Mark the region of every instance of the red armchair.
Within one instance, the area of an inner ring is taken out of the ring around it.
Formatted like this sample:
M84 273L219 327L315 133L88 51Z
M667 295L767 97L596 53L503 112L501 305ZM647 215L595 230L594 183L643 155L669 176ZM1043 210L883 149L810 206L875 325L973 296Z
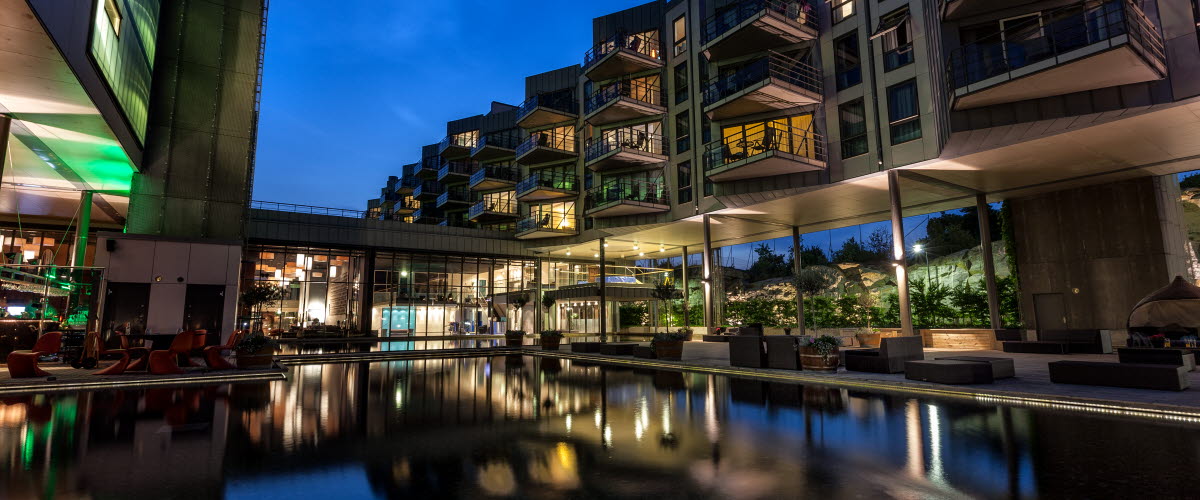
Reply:
M7 365L11 378L17 378L45 377L51 375L38 367L38 360L40 356L60 351L62 333L57 331L44 333L35 343L32 349L27 351L14 351L7 356Z
M195 332L189 331L179 334L175 337L167 350L159 350L151 351L149 355L149 372L153 374L180 374L184 373L178 363L178 356L182 354L187 354L193 347Z
M237 368L222 357L224 352L233 350L242 337L246 334L246 330L236 330L230 337L227 343L223 345L209 346L203 349L205 361L210 368L220 370L227 370Z

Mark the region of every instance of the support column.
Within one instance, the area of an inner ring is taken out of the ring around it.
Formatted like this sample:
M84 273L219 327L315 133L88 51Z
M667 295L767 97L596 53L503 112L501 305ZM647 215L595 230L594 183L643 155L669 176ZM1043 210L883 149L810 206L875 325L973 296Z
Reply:
M599 238L599 264L600 268L599 279L599 309L598 313L600 333L600 340L603 344L607 342L607 321L606 298L606 286L607 276L605 263L606 261L606 247L605 238Z
M710 216L706 214L702 216L703 224L703 232L702 277L704 300L704 325L708 334L712 334L714 326L713 287L712 286L712 252L710 222Z
M792 233L793 257L793 270L794 276L798 279L802 269L802 261L801 257L802 253L800 234L798 226L792 226ZM805 316L803 300L803 296L798 286L796 289L796 302L797 312L796 317L798 332L801 336L805 335Z
M361 301L359 305L359 331L365 333L371 331L371 314L373 306L375 261L376 253L374 249L369 249L364 252L361 281L362 287L361 292Z
M906 251L902 218L901 197L898 173L895 169L888 172L888 179L892 234L893 238L893 264L896 269L896 274L899 312L902 335L914 335L909 298Z
M93 191L81 191L80 204L74 251L71 262L71 266L84 266L85 262L88 238L88 234L90 227L91 210L93 203Z
M535 269L534 273L535 287L535 295L534 299L535 305L535 329L540 339L540 333L544 330L543 319L546 313L542 309L542 265L543 261L539 258L535 258Z
M994 259L992 251L992 237L990 231L990 210L984 194L976 194L976 203L981 243L981 253L983 261L987 295L990 324L992 329L1002 329L1002 323L999 308L999 302L998 289L996 281Z
M683 305L682 309L683 317L683 323L682 328L686 329L690 327L689 316L689 310L688 301L689 297L688 278L688 256L687 247L683 246L681 250L682 286L682 290L681 295L683 299Z
M4 170L8 157L8 145L10 136L10 132L12 117L5 115L0 115L0 178L3 178Z

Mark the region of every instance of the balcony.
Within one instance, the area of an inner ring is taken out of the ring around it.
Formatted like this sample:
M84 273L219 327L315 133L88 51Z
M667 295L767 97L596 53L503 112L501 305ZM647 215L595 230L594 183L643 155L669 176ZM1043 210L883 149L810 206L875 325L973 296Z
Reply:
M538 239L574 235L578 234L574 213L566 214L550 211L545 211L540 213L534 213L529 217L518 221L515 236L519 239Z
M434 209L426 208L417 209L413 214L413 222L419 224L438 225L442 223L445 219L440 212Z
M572 122L579 117L579 103L575 96L575 88L568 88L563 90L535 95L524 102L518 110L517 125L528 130L566 122Z
M441 183L434 181L425 181L415 188L413 194L413 198L422 201L436 201L440 195L444 192L445 188Z
M714 182L721 182L822 170L827 166L823 137L807 129L794 128L772 122L766 122L747 127L743 132L727 136L718 141L707 144L704 153L705 175Z
M607 80L652 69L661 68L663 64L661 45L656 31L631 35L618 34L598 44L587 51L582 65L584 76L593 81Z
M415 189L421 182L420 178L406 176L398 180L396 187L396 194L401 195L411 195Z
M471 176L469 184L469 188L474 191L490 191L502 189L510 189L514 187L519 179L519 170L517 167L508 165L484 165Z
M758 113L818 103L822 100L820 75L816 69L805 63L771 51L769 55L748 64L732 74L713 79L706 85L703 96L704 111L714 120L723 120Z
M1011 0L1001 3L994 0L941 0L941 7L942 19L947 21L951 20L962 19L987 13L1002 9L1011 9L1023 5L1045 0Z
M619 168L660 163L667 160L665 139L661 135L633 129L616 129L608 131L604 131L601 138L590 143L585 149L585 166L594 171L601 172Z
M577 198L579 185L577 175L553 171L534 172L516 185L516 200L523 202L534 202Z
M510 198L507 200L485 200L477 202L470 207L468 214L468 219L474 222L485 224L514 220L519 216L517 212L517 203Z
M1099 4L1092 2L1078 3L1048 11L978 42L965 45L953 51L948 59L947 74L954 109L961 110L1161 79L1167 74L1162 37L1137 6L1127 0L1116 0Z
M627 179L617 179L603 184L589 190L585 197L586 216L600 218L665 212L670 209L664 182L660 179L652 182Z
M459 208L464 208L471 204L471 192L467 189L463 187L450 187L438 196L435 206L440 209L453 210Z
M392 210L392 214L398 216L404 216L413 215L415 211L419 209L421 206L420 202L407 197L405 199L395 202Z
M507 158L511 158L514 156L516 147L522 142L520 137L516 130L511 130L507 131L486 135L480 139L470 153L470 159L477 161L490 161Z
M424 180L436 180L438 176L441 164L440 158L436 157L431 157L429 158L424 158L416 167L414 174L417 178Z
M552 131L532 132L529 138L516 148L515 162L526 165L535 165L572 159L578 156L574 133L559 133Z
M586 99L585 106L585 121L594 126L639 118L661 115L666 112L662 88L643 79L632 79L619 81L602 87Z
M467 158L471 154L471 150L475 148L478 142L478 131L464 133L447 135L439 144L438 152L442 159L447 160L454 160Z
M803 1L787 0L745 0L725 9L706 20L703 29L703 42L702 49L711 62L736 57L767 49L774 49L814 39L818 36L818 22L816 13L811 4L812 0Z
M468 181L473 173L478 168L479 164L472 161L465 161L459 162L451 161L443 163L439 170L437 180L442 183L449 184L464 182Z

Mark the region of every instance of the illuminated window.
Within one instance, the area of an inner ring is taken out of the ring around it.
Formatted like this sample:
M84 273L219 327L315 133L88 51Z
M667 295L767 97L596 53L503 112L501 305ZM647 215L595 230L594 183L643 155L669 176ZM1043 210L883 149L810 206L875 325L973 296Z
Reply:
M815 139L812 128L812 114L803 114L789 117L783 117L767 121L722 127L722 147L720 157L726 163L748 158L770 151L776 151L813 158L815 157Z
M530 217L536 221L538 228L554 230L570 230L576 228L575 207L575 201L568 201L530 206Z
M115 34L119 36L122 19L119 7L116 0L104 0L104 10Z
M674 55L678 55L685 51L687 47L686 40L686 16L681 16L676 18L673 24Z
M834 24L854 15L854 0L834 0L831 5L832 19Z

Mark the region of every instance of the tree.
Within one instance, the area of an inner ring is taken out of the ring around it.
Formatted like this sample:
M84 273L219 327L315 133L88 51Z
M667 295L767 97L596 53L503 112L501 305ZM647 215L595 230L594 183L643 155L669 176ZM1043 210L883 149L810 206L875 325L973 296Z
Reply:
M263 327L261 318L262 308L265 304L268 306L283 299L286 293L284 289L273 284L263 283L257 283L246 290L242 292L241 299L242 305L250 310L252 316L258 316L257 330L261 331Z
M550 311L556 303L556 299L548 292L544 292L541 301L541 305L543 306L546 319L546 329L554 329L554 325L552 320L553 316Z
M879 261L888 260L892 253L892 238L891 231L883 228L878 228L870 234L867 241L867 248L874 256L874 260Z
M827 274L811 267L802 269L793 278L793 283L797 291L802 297L811 297L823 292L833 284L834 280Z
M1185 177L1179 181L1179 185L1181 189L1200 188L1200 174L1195 174Z
M651 293L652 297L661 302L666 306L669 307L669 302L677 297L677 291L673 283L667 280L661 280L656 283ZM666 320L667 324L668 331L670 327L670 316L668 312Z
M753 249L757 255L757 259L747 270L747 274L749 282L754 282L774 278L789 276L789 262L781 255L775 253L765 244L760 244Z
M845 263L868 263L876 260L875 254L855 238L852 237L843 242L842 248L835 252L832 257L834 262Z
M523 313L523 309L530 301L530 296L526 293L521 293L512 297L512 303L516 310L515 316L517 320L516 323L518 327L514 330L522 331L522 323L521 321Z

